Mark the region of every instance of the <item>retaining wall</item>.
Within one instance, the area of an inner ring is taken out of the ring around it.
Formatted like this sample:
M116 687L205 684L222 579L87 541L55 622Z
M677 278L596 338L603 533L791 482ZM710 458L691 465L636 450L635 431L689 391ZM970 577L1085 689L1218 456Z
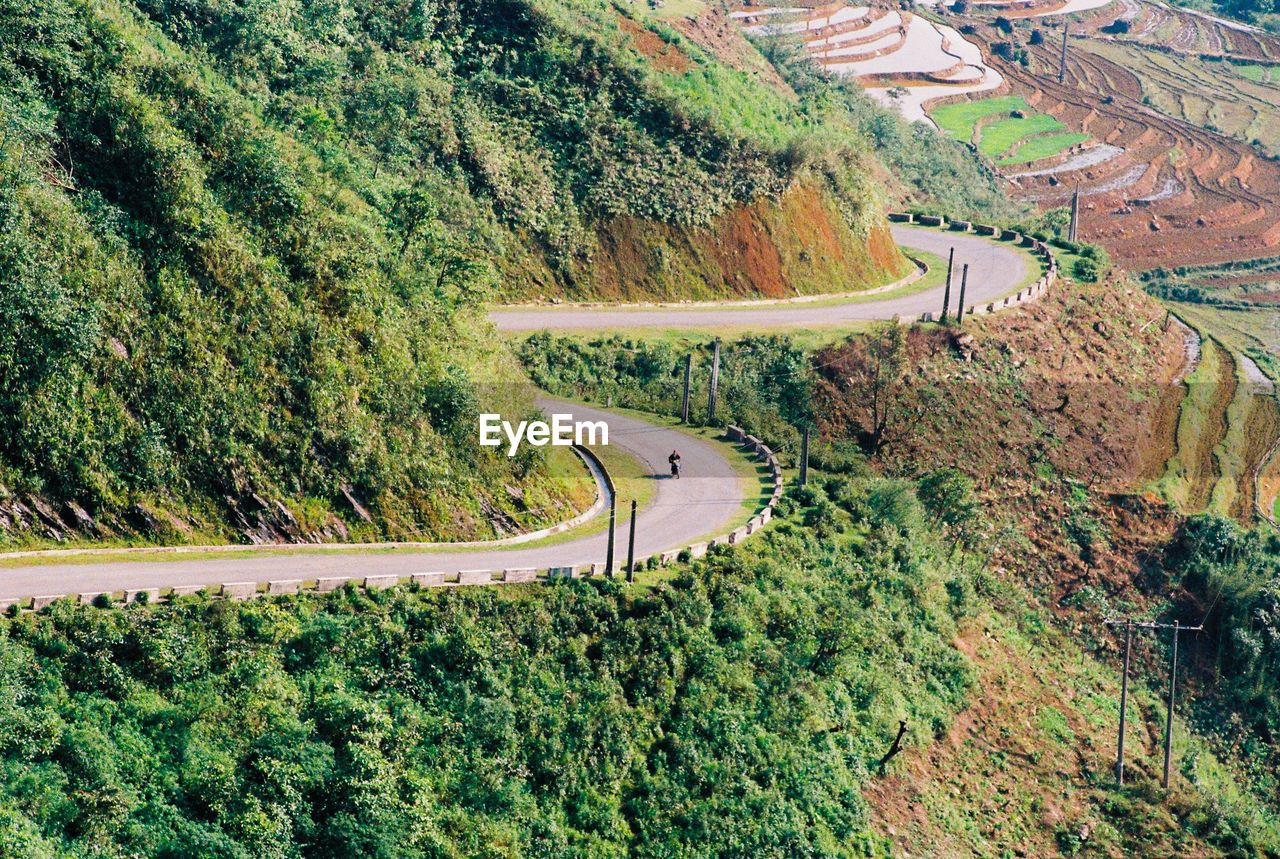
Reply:
M1008 241L1029 249L1047 262L1047 270L1036 282L1012 295L983 304L968 305L965 309L965 316L993 313L1039 299L1055 285L1058 275L1057 261L1048 245L1031 236L1011 230L1003 230L995 226L961 221L950 221L950 230L992 237L1002 241ZM909 213L888 213L890 222L905 223L915 222L927 225L941 226L949 220L944 216L913 215ZM929 322L936 320L933 312L925 312L917 320L901 319L902 324L909 324L914 321Z

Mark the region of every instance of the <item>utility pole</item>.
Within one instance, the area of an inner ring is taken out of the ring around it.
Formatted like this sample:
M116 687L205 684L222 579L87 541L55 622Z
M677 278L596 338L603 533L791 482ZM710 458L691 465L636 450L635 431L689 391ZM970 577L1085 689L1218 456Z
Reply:
M807 485L810 433L810 427L806 424L803 428L802 432L800 464L799 483L802 486Z
M616 492L610 498L609 528L607 545L606 566L606 575L612 578L614 574L615 546L616 512Z
M714 425L717 402L718 379L720 364L720 355L721 341L717 338L714 342L714 351L709 393L708 414L708 423Z
M1063 38L1061 52L1060 71L1059 69L1058 81L1061 85L1065 82L1066 64L1067 46L1069 31L1069 23L1064 17L1063 26Z
M1127 700L1127 686L1131 656L1132 622L1127 620L1126 625L1125 651L1122 681L1117 760L1115 771L1118 785L1123 785L1124 747Z
M1171 757L1171 743L1174 713L1179 625L1176 620L1173 626L1169 687L1169 697L1165 737L1163 776L1162 786L1167 789L1170 781Z
M1204 626L1184 627L1176 620L1172 625L1152 622L1136 622L1131 619L1104 619L1104 624L1114 626L1124 625L1126 630L1124 669L1122 680L1120 722L1116 768L1117 783L1123 785L1124 741L1124 732L1126 720L1127 684L1131 659L1132 629L1143 628L1157 630L1170 628L1173 632L1173 641L1170 665L1169 692L1169 705L1166 723L1164 753L1163 785L1166 789L1169 785L1171 770L1171 745L1173 718L1175 699L1178 636L1181 632L1201 631Z
M628 583L634 583L635 579L635 542L637 518L637 502L634 498L631 502L630 531L629 536L627 570L627 574L626 578Z
M964 315L964 307L967 282L968 264L964 264L962 270L962 277L959 298L959 304L956 315L957 325L962 323Z
M1078 231L1080 196L1080 184L1077 182L1074 190L1071 209L1071 217L1069 231L1069 241L1073 243L1078 242Z
M951 291L955 249L956 248L952 247L949 254L947 275L944 296L944 302L940 322L944 325L947 321Z
M685 375L684 388L681 417L683 422L687 424L689 420L692 377L694 356L691 352L687 357Z

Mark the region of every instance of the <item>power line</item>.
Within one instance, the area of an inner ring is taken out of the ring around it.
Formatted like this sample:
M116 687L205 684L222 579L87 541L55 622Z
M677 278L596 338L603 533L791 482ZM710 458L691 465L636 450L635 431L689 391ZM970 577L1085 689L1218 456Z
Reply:
M1134 629L1173 629L1172 659L1170 664L1169 697L1164 749L1164 787L1168 787L1170 770L1172 726L1175 698L1177 655L1177 637L1182 632L1195 632L1203 630L1203 623L1195 627L1182 626L1177 620L1171 624L1152 621L1136 621L1131 618L1103 618L1102 623L1109 626L1125 626L1124 667L1122 677L1119 726L1115 770L1118 785L1123 785L1124 773L1124 740L1127 709L1127 689L1131 660L1132 634Z

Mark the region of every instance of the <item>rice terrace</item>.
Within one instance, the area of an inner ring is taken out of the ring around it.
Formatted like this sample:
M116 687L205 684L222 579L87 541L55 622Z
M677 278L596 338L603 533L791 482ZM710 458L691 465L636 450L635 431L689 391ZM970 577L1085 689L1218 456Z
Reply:
M0 859L613 859L1147 857L1280 858L1280 0L0 0Z

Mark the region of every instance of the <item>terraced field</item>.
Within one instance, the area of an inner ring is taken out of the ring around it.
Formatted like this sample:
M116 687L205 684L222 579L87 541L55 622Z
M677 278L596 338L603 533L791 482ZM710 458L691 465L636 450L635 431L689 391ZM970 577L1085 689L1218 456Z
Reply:
M1184 266L1170 270L1158 269L1142 274L1142 280L1147 287L1166 297L1177 297L1181 294L1198 293L1210 301L1254 305L1271 308L1280 305L1280 256L1222 264Z
M1206 61L1198 58L1149 50L1128 44L1087 39L1078 41L1079 47L1132 72L1138 80L1143 98L1160 112L1256 145L1267 154L1280 154L1280 68L1235 65L1224 61Z
M973 139L979 122L990 117L1008 115L1018 111L1028 114L1033 112L1029 104L1021 96L1003 96L970 101L952 103L940 106L931 111L931 115L938 127L958 139L968 141Z
M1010 156L996 162L1003 166L1026 163L1030 165L1037 161L1054 156L1080 145L1091 139L1090 135L1077 132L1066 132L1068 133L1041 135L1026 141L1016 148Z
M1003 85L1003 77L986 62L980 48L951 27L906 10L838 3L800 3L745 6L730 13L750 36L800 37L808 53L830 73L858 79L874 99L899 109L910 119L926 121L925 104L936 100L997 89Z
M1256 514L1275 520L1280 484L1280 408L1276 396L1275 378L1280 377L1280 317L1274 314L1179 303L1177 313L1202 332L1212 332L1212 339L1206 339L1202 368L1188 380L1188 393L1183 403L1179 427L1179 454L1172 459L1161 486L1169 497L1189 511L1211 508L1247 521ZM1180 487L1176 480L1180 475L1190 479ZM1212 450L1208 458L1203 453L1212 441Z
M1014 184L1013 195L1048 208L1067 205L1077 185L1081 191L1081 237L1106 244L1116 259L1132 270L1200 263L1255 259L1280 254L1280 164L1267 156L1280 150L1280 87L1268 82L1280 78L1280 40L1264 32L1146 0L1122 0L1078 6L1054 0L998 0L974 5L962 21L981 46L1003 41L1031 54L1028 65L991 58L1004 79L995 99L933 108L944 127L960 136L967 122L978 127L995 104L1025 104L1024 115L1052 117L994 128L980 137L970 136ZM1062 14L1074 12L1064 81L1059 83ZM997 15L1037 19L1002 31L994 26ZM1037 130L1014 147L1008 136Z
M1233 67L1236 74L1257 83L1280 86L1280 68L1256 65L1237 65Z
M1036 113L1021 96L1004 96L943 105L933 109L930 115L940 128L958 139L975 143L981 152L1002 165L1018 164L1030 167L1035 161L1056 155L1091 139L1086 133L1060 133L1067 127L1050 115Z
M1114 0L1081 17L1082 30L1093 36L1181 55L1235 58L1242 61L1255 60L1267 66L1280 62L1280 46L1275 37L1258 28L1238 22L1224 20L1195 10L1181 8L1151 0Z

